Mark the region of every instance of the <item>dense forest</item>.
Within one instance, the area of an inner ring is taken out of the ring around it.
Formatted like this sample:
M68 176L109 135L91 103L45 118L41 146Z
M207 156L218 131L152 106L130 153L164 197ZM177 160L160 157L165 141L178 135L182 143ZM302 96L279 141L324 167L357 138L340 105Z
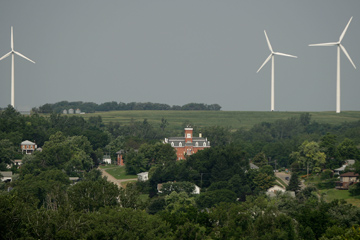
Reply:
M110 102L106 102L101 104L97 104L92 102L86 102L78 101L74 102L63 101L52 104L47 103L37 108L32 109L33 112L44 113L62 113L65 108L65 110L72 109L79 109L86 113L92 113L96 111L108 111L131 110L202 110L219 111L221 108L221 106L217 104L213 104L209 105L201 103L189 103L182 106L175 105L171 106L167 104L156 103L146 102L145 103L135 102L126 103L120 102L118 103L114 101Z
M311 115L307 113L297 118L291 118L270 123L255 124L250 130L239 129L235 131L218 126L202 127L193 126L195 133L202 132L211 142L212 147L189 156L183 161L177 161L174 149L168 144L163 144L160 140L170 136L182 136L183 132L170 131L167 127L172 123L163 118L159 125L150 124L146 119L142 121L132 121L125 125L114 122L104 124L100 116L84 119L78 115L63 115L55 113L45 117L35 114L23 116L10 106L0 113L0 170L4 172L14 159L22 159L23 165L19 168L12 166L11 171L16 175L11 183L0 183L0 235L2 239L236 239L360 239L360 209L344 202L336 200L329 202L324 201L314 187L300 188L299 175L305 175L307 170L323 175L322 170L340 167L345 159L360 159L360 121L337 125L321 124L311 120ZM97 168L105 152L109 153L114 161L116 151L124 149L126 170L130 175L149 170L149 181L130 184L125 188L120 188L103 178ZM265 195L265 190L275 184L274 170L285 168L293 170L288 190L295 191L295 197L285 194L278 194L272 198ZM20 143L25 140L35 141L43 150L30 155L21 155ZM80 177L80 181L73 185L68 177ZM194 184L201 188L201 194L193 194ZM250 169L249 162L255 163L260 169ZM156 190L159 183L163 183L162 193ZM356 185L352 191L354 195L360 192Z

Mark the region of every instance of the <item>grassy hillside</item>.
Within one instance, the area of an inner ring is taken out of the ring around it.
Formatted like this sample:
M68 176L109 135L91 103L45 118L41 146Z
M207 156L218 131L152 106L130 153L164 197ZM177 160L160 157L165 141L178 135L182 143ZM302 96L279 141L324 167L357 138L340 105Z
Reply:
M123 125L128 125L132 118L136 121L142 121L146 119L153 124L160 124L161 118L165 118L169 123L169 127L175 129L182 129L182 126L186 121L200 127L211 126L218 125L216 126L230 127L234 129L244 128L247 129L251 128L254 124L264 122L273 122L279 119L285 119L299 116L302 112L257 112L235 111L136 111L121 111L99 112L82 115L86 120L91 116L96 116L100 115L105 123L111 122L119 122ZM356 111L349 111L338 114L334 112L311 112L312 120L322 123L337 124L345 122L360 121L360 112Z

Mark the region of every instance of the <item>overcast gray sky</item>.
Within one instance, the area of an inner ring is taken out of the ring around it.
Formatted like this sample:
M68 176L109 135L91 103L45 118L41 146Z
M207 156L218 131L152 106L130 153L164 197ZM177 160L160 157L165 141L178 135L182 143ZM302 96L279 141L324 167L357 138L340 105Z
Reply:
M360 1L318 0L285 1L273 0L246 1L232 0L217 1L211 0L191 0L171 1L167 0L111 1L80 0L42 1L17 0L13 1L0 1L0 56L10 51L10 27L14 26L14 40L15 50L34 60L36 64L15 56L15 105L20 110L60 101L89 101L99 103L110 101L165 103L171 105L181 105L192 102L210 104L219 103L223 110L250 111L270 111L270 61L259 73L255 73L270 53L264 35L266 30L274 51L295 55L299 58L275 57L275 111L335 111L336 75L336 47L307 47L312 43L336 42L350 18L354 17L342 42L358 69L354 69L344 54L341 54L341 110L360 110ZM10 104L11 57L0 61L0 108Z

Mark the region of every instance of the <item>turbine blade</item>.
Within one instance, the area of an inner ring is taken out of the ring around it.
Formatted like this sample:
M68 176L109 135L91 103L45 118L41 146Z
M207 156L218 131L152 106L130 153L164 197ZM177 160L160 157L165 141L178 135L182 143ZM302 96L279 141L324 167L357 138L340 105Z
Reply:
M273 50L267 35L265 29L264 31L265 35L269 49L272 53L273 51Z
M0 58L0 61L5 58L9 56L12 52L10 52L6 54Z
M343 38L344 37L346 32L353 17L351 17L348 23L342 33L339 38L339 42L341 42Z
M325 43L313 44L309 44L309 46L334 46L340 43L336 42L331 42L329 43Z
M11 47L12 51L14 47L13 34L13 28L11 25Z
M350 57L350 56L343 45L340 44L340 47L344 53L348 58L351 63L356 70L356 67L351 58Z
M289 57L297 58L297 56L286 54L278 52L274 52L275 55L277 55Z
M22 57L31 62L36 63L34 61L28 58L20 53L16 51L14 51L14 53Z
M264 65L271 59L272 55L271 53L268 57L257 71L257 73L261 70Z

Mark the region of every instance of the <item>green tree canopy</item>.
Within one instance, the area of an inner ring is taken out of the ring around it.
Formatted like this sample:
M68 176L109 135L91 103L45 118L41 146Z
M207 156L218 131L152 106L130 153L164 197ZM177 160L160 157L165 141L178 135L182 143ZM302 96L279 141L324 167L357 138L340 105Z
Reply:
M326 163L326 157L325 153L322 152L318 143L313 141L309 143L306 139L299 147L297 152L292 152L289 156L293 158L298 162L304 167L305 167L309 170L309 169L313 169L315 167L319 167Z

